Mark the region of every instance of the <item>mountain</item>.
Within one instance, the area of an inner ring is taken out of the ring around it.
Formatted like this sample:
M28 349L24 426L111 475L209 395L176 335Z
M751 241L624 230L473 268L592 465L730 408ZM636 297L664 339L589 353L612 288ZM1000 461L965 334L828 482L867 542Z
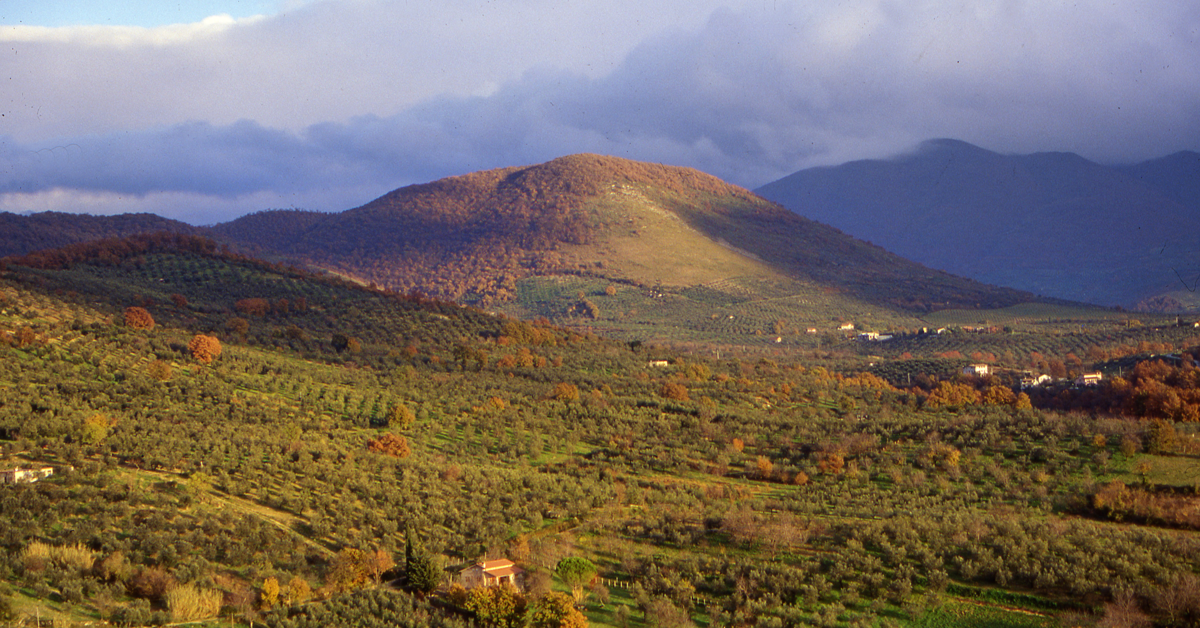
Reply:
M182 222L146 213L111 216L96 216L56 212L46 212L24 215L0 211L0 257L22 254L105 238L121 238L133 235L165 231L198 235L202 230Z
M1185 152L1131 166L1104 166L1070 153L1002 155L956 140L931 140L912 153L887 160L866 160L803 170L757 189L757 193L809 218L824 222L920 263L981 281L1065 299L1111 305L1130 305L1195 283L1200 267L1193 254L1200 249L1200 154Z
M529 277L551 275L589 276L640 285L678 288L747 276L810 282L862 299L917 311L952 306L999 306L1029 300L1029 295L992 288L924 268L823 225L791 213L744 190L694 170L592 155L574 155L533 166L492 170L401 188L359 208L319 217L293 212L258 213L214 228L216 235L246 245L261 245L271 233L271 249L401 291L415 289L456 300L502 302L515 296L516 283Z
M563 157L543 164L483 171L398 189L358 208L332 214L300 211L262 211L203 231L244 254L320 269L361 283L475 305L522 318L545 317L558 324L585 327L633 340L708 341L799 342L810 327L829 331L848 321L880 331L924 326L919 316L932 310L998 308L1036 299L1032 294L990 286L918 265L697 170L585 154Z

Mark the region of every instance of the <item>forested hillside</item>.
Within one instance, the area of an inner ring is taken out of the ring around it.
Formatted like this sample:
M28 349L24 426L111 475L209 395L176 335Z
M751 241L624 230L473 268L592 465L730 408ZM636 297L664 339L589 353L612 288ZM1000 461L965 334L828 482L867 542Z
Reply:
M160 217L152 214L128 214L113 216L96 216L55 212L44 212L25 216L0 211L0 258L12 255L20 255L36 251L58 248L68 245L105 238L119 238L133 235L165 231L193 234L201 231L185 223Z
M1008 357L992 355L998 374L980 378L930 371L972 352L973 337L998 343L1037 328L1013 319L1011 329L905 337L905 356L879 358L867 344L846 341L811 350L707 357L496 316L456 305L378 290L222 252L212 241L165 235L110 242L9 262L0 278L0 432L5 468L52 466L55 474L36 482L0 486L1 611L8 617L142 625L194 620L215 624L456 626L581 625L571 606L579 604L589 623L612 626L953 625L1044 626L1153 621L1182 627L1200 619L1195 572L1200 563L1193 484L1197 453L1189 414L1172 414L1166 389L1194 382L1189 328L1125 321L1126 336L1106 322L1067 325ZM1125 355L1125 346L1174 354L1176 372L1148 366L1130 375L1131 389L1163 393L1138 419L1117 403L1087 402L1063 382L1062 394L1026 394L1011 383L1035 345L1041 358L1084 369L1071 358L1079 344L1097 346L1096 361ZM470 594L453 586L456 570L480 558L514 559L529 573L524 593ZM864 374L884 364L918 369L908 376ZM1089 403L1094 415L1066 411ZM1177 392L1183 408L1198 400Z
M751 275L806 282L884 307L921 311L951 307L996 307L1033 299L1032 295L985 286L917 265L823 225L793 214L744 190L694 170L595 155L572 155L538 165L480 172L402 188L361 207L319 219L307 213L275 212L254 215L214 228L220 237L290 255L399 291L414 290L458 301L490 303L512 301L519 281L536 276L577 275L678 288Z

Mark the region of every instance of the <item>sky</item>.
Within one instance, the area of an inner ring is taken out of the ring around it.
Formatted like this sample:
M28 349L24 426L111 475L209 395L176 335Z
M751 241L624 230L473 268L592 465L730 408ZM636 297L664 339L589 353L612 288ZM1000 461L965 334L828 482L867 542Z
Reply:
M600 3L571 0L200 0L144 2L0 0L0 212L66 211L99 214L151 212L197 224L211 224L270 207L342 212L402 186L489 168L540 163L567 154L590 152L696 168L747 188L757 187L804 168L900 154L931 138L956 138L1002 153L1069 151L1103 163L1129 163L1200 147L1200 3L1172 0L1069 2L1050 0L610 0Z

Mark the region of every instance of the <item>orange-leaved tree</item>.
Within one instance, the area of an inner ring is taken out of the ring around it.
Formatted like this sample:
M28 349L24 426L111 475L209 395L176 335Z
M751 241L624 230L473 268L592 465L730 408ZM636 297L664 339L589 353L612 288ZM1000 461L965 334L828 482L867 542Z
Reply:
M137 306L130 306L125 309L124 316L125 324L134 329L139 329L150 330L156 325L151 315L145 308Z
M203 364L209 364L221 354L221 345L219 341L216 337L202 334L196 334L188 344L188 348L194 359Z
M411 452L407 440L403 437L391 432L388 432L379 437L368 442L368 447L369 451L399 458L407 457Z

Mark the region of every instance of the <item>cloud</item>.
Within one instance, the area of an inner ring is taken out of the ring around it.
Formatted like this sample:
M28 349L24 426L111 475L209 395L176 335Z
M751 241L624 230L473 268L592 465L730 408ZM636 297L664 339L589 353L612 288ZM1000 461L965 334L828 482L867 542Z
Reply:
M200 23L151 28L96 26L49 28L0 26L0 76L5 88L0 100L0 132L25 142L130 129L161 127L197 120L224 126L247 118L269 127L299 132L309 125L369 114L388 116L435 97L485 95L534 67L550 66L596 77L609 73L633 47L649 35L676 25L697 27L721 0L645 4L639 0L615 0L604 3L562 2L558 0L409 2L378 0L326 0L302 4L273 16L242 19L215 17Z
M219 212L281 206L341 211L401 185L487 168L534 163L575 152L596 152L698 168L744 186L755 187L801 168L902 152L930 137L955 137L1001 152L1074 151L1100 161L1129 162L1200 147L1200 68L1200 5L1154 0L1077 8L1064 3L853 0L840 3L749 2L740 8L700 11L673 25L682 8L668 3L641 26L635 3L620 3L610 19L587 7L535 0L514 9L463 0L414 8L366 1L315 3L259 22L196 35L195 41L221 41L219 49L191 44L164 46L155 60L105 44L95 53L142 64L117 83L132 91L123 98L100 89L99 119L50 140L11 135L0 150L0 202L18 199L27 207L72 190L109 199L134 197L138 208L181 194L201 213L206 200ZM189 76L171 77L158 92L134 93L133 87L172 68L187 68ZM441 39L421 33L436 24ZM73 106L86 118L82 99Z

